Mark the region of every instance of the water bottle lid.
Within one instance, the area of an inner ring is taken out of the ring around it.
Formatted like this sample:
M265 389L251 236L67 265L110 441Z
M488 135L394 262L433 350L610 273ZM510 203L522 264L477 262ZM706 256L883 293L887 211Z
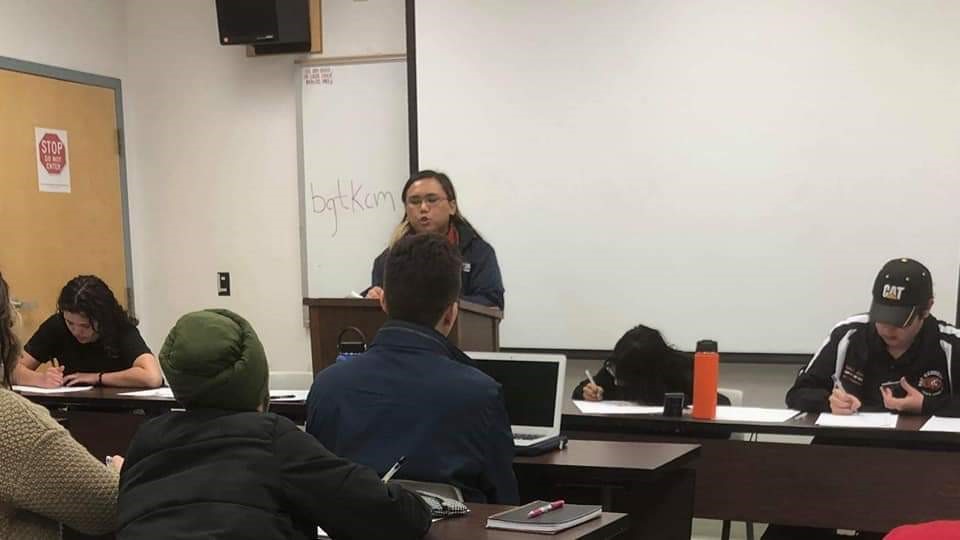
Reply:
M696 352L718 352L718 345L716 341L712 340L701 340L697 342Z

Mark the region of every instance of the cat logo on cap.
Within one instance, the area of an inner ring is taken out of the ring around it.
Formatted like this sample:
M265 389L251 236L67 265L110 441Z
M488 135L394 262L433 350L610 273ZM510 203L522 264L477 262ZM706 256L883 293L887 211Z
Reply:
M885 299L899 301L903 292L906 288L903 286L897 286L888 284L884 284L882 292L882 297Z

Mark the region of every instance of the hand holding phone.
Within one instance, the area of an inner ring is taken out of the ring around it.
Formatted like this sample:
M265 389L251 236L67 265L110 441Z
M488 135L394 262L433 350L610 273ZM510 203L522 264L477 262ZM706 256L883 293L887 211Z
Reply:
M902 386L899 381L881 383L880 388L883 389L889 389L892 393L894 398L906 398L906 391Z

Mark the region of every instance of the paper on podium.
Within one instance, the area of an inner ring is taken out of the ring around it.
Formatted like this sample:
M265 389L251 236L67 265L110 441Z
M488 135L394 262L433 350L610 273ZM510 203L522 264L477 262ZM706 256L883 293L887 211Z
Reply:
M891 413L881 412L875 413L861 412L851 415L836 415L828 413L821 413L815 424L820 426L835 427L872 428L882 428L891 429L897 427L898 416Z
M645 406L634 402L622 401L588 401L574 400L574 403L581 412L585 414L622 414L626 415L639 414L658 414L663 412L663 406Z

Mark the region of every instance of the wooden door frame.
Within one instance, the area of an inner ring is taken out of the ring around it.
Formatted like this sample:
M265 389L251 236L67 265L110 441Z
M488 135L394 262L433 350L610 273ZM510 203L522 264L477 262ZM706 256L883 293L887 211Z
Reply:
M135 304L129 211L129 205L125 153L126 145L124 139L125 135L122 99L122 87L120 79L103 76L79 71L0 56L0 70L16 72L91 86L106 88L114 91L115 113L118 131L119 151L119 169L124 252L124 273L126 277L126 288L127 310L132 314L136 313Z

